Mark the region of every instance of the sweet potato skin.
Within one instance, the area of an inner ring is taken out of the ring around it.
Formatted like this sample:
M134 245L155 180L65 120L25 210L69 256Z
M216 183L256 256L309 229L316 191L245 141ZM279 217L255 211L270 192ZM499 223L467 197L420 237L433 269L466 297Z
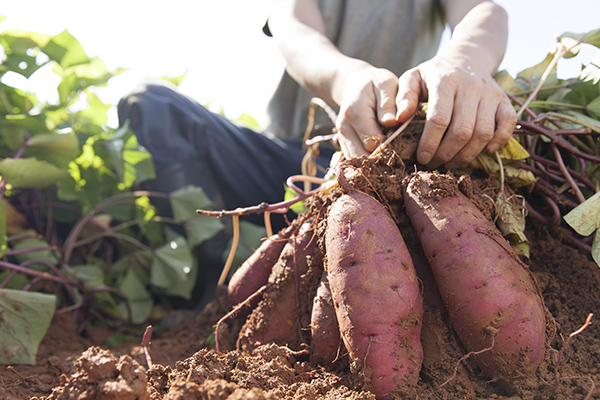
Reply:
M423 355L420 337L423 309L419 285L409 252L397 227L385 208L373 198L361 192L355 191L343 195L334 202L329 211L325 236L326 266L332 296L343 341L349 353L355 372L365 378L365 384L382 400L398 395L412 392L417 381Z
M297 226L291 225L280 232L266 239L259 247L236 271L232 276L227 286L227 300L230 306L234 306L244 301L261 287L267 283L270 274L274 265L277 261L289 237L297 230Z
M314 255L317 247L313 229L310 223L304 223L300 228L297 234L288 239L281 253L270 274L265 292L262 299L252 313L242 328L239 335L239 344L243 349L248 350L260 345L272 342L292 348L297 348L301 340L299 321L301 278L309 269L309 263Z
M314 298L311 316L312 353L319 362L328 365L333 364L337 357L340 350L341 340L335 309L332 298L326 271L324 271Z
M477 363L487 375L496 380L509 383L534 372L544 357L546 346L546 311L537 286L528 269L520 260L492 222L485 218L476 206L458 190L455 178L435 173L419 172L414 174L407 186L404 198L406 210L417 233L434 275L440 293L448 311L455 330L467 351L478 351L488 348L492 349L475 356Z

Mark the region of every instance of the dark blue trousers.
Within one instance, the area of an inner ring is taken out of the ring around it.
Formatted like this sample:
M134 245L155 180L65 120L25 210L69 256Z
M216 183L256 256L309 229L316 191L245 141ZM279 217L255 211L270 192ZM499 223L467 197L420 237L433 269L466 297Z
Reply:
M266 203L275 203L283 200L285 179L300 172L301 161L304 154L300 141L281 140L234 124L222 116L209 111L203 106L165 85L159 84L145 84L121 100L118 107L120 125L127 119L139 142L152 154L158 179L150 183L150 189L169 192L190 184L200 186L214 202L217 209L233 209ZM323 149L318 163L327 167L332 154L331 149ZM274 229L284 227L283 217L272 214ZM261 224L263 216L257 215L248 220Z

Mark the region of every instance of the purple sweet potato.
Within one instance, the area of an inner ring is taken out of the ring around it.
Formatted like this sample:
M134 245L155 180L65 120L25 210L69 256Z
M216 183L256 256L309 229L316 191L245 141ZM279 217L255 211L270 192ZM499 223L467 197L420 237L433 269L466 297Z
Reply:
M326 255L326 266L332 295L342 338L350 356L353 370L375 394L380 399L394 398L406 394L413 394L422 362L423 353L420 338L423 310L422 298L418 281L408 250L396 225L386 210L377 200L361 192L356 191L343 195L334 202L329 212L325 237Z
M275 263L278 259L289 237L298 230L298 225L293 224L280 232L266 239L259 247L236 271L232 276L227 286L227 301L232 306L241 303L267 283L270 274Z
M476 206L458 190L457 181L452 176L426 172L417 172L411 177L404 198L406 210L417 233L434 275L439 290L457 334L467 351L474 352L492 348L475 356L476 362L489 377L509 384L516 379L533 373L544 357L546 346L546 311L537 286L529 270L520 260L492 222L485 218Z
M332 365L338 356L341 344L341 339L335 310L327 277L327 273L324 271L314 299L311 317L311 328L313 353L318 361L326 365Z
M261 344L274 343L296 348L300 341L299 308L302 276L308 271L310 262L316 250L316 240L313 229L309 223L304 223L296 235L288 239L268 279L267 287L262 299L245 323L241 330L239 337L239 342L242 348L249 349Z

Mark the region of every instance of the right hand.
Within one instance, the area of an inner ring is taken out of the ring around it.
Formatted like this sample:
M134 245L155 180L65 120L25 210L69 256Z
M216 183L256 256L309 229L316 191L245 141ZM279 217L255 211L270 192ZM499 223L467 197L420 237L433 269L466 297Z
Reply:
M382 126L395 126L398 122L397 118L398 112L396 101L398 90L398 77L389 70L374 67L370 65L365 65L359 68L355 68L349 72L345 78L340 105L340 109L336 123L339 142L345 157L350 158L370 154L383 141Z

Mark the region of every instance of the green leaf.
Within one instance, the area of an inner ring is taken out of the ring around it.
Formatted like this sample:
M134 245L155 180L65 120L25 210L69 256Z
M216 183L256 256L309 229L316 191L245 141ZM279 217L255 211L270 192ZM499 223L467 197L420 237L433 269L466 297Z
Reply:
M597 230L594 239L592 246L592 257L598 266L600 266L600 230Z
M6 221L7 219L4 210L4 208L1 201L0 204L0 258L2 257L7 250L7 242Z
M126 273L125 276L118 286L117 289L123 293L129 301L129 305L131 309L131 319L133 324L138 324L146 322L151 313L153 305L153 301L152 297L133 269L129 269ZM119 314L125 318L128 318L128 311L125 303L120 303L118 307Z
M580 79L586 82L592 82L595 86L600 80L600 50L594 57L589 65L586 66L582 71L580 75Z
M17 151L23 144L25 140L25 133L23 129L15 126L8 125L2 127L1 132L2 137L4 140L4 142L11 151Z
M11 115L5 115L4 120L0 120L0 123L4 126L10 126L22 128L26 129L30 133L47 133L49 130L45 122L45 119L43 115L17 114Z
M568 213L563 219L578 233L583 236L589 236L600 227L600 191L594 195Z
M27 114L31 108L38 103L37 97L33 94L27 93L19 89L0 83L2 90L6 96L7 101L0 101L0 114Z
M191 300L193 290L197 282L198 267L198 263L194 262L191 266L191 269L188 275L187 279L177 281L175 284L168 288L165 292L166 295L180 297L186 300Z
M15 29L11 29L0 34L0 43L4 48L5 52L26 54L25 53L30 49L38 47L44 47L52 38L52 36L40 33Z
M39 260L47 262L54 265L58 265L59 261L56 255L58 250L53 251L49 250L38 250L40 251L26 252L14 256L19 263L32 260ZM45 240L34 238L28 238L19 242L11 248L14 250L24 250L34 248L43 248L50 247L50 244ZM42 269L47 271L47 267L43 266ZM30 266L35 268L35 265Z
M181 222L189 220L197 215L196 210L199 209L211 209L212 205L212 200L207 196L202 188L192 185L188 185L171 193L170 199L169 199L173 214L173 217L176 221Z
M560 39L567 38L571 39L575 41L582 41L580 42L591 44L597 47L600 47L600 29L596 29L585 33L580 33L566 32L560 35Z
M238 118L233 121L239 125L255 130L259 130L260 129L260 125L259 124L253 117L248 114L244 113L242 113Z
M156 250L157 257L152 260L150 283L155 286L160 288L167 289L175 285L178 281L188 279L192 269L193 259L191 252L183 236L179 236L162 246Z
M0 364L34 364L39 344L45 335L54 314L56 300L55 296L41 293L6 289L0 289L0 313L2 320L0 327Z
M593 117L600 119L600 96L598 97L597 97L588 104L586 108L586 111Z
M543 61L532 67L526 69L517 74L517 78L516 82L521 86L523 90L531 90L535 88L544 73L551 63L554 57L554 53L549 53ZM551 86L556 86L558 83L556 64L542 86L544 88ZM544 91L541 91L538 96L538 100L544 99Z
M134 184L143 182L147 180L155 178L155 173L151 155L146 149L139 145L135 136L126 123L125 125L116 130L107 142L105 147L112 162L119 179L126 187L130 187Z
M0 162L0 175L6 178L7 183L19 188L44 188L53 184L60 179L68 175L67 170L58 168L54 165L44 161L37 160L32 158L20 159L6 158Z
M70 268L74 271L77 278L89 285L87 286L93 287L104 284L104 279L105 273L102 267L98 265L75 265Z
M502 70L497 73L494 77L495 81L502 89L505 93L513 94L522 90L516 85L515 80L506 70Z
M192 248L206 240L211 238L223 229L223 223L218 218L205 215L195 215L183 223L189 245Z
M27 147L24 154L30 157L34 157L39 160L50 162L60 168L66 169L71 161L72 161L80 155L81 149L79 142L72 130L61 133L57 133L39 134L31 137L27 143Z
M36 58L40 48L46 45L51 38L51 36L39 33L20 30L9 30L0 34L0 44L4 48L5 58L1 65L12 71L22 75L28 78L44 64L38 62Z
M64 69L57 65L53 70L63 77L58 87L59 98L62 105L68 104L77 93L91 86L101 86L106 84L106 82L114 76L124 71L124 69L118 69L112 72L108 71L104 62L96 56L87 63L78 65Z
M174 77L164 76L159 78L159 79L170 83L174 85L175 86L179 86L181 82L185 77L187 74L187 70L184 74Z
M55 61L64 68L76 65L90 62L90 58L85 53L80 43L66 30L56 35L44 46L42 50L50 59Z
M22 290L30 281L30 280L26 275L21 273L16 273L4 287L6 289ZM0 273L0 282L4 282L4 280L13 272L9 270Z
M293 204L290 208L291 210L297 214L305 213L309 210L304 206L304 201L300 201ZM286 185L285 186L284 201L289 201L298 197L299 197L299 194L294 190Z

